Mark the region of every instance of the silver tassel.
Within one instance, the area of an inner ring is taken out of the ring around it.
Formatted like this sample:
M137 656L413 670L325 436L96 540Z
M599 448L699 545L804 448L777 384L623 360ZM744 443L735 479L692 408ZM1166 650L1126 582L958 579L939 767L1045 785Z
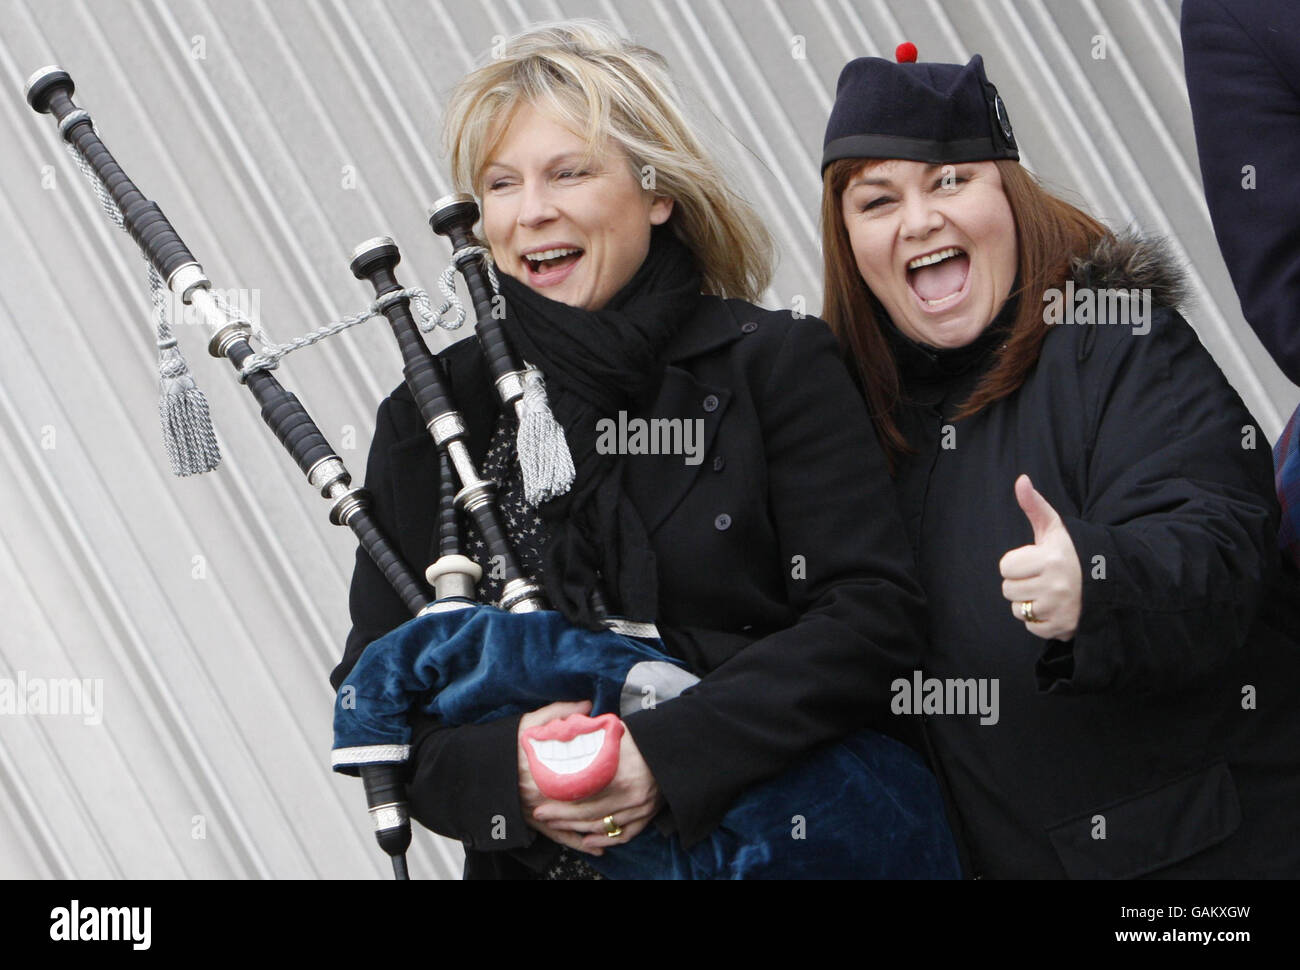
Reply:
M156 321L159 358L160 392L159 412L164 441L174 474L181 477L211 471L217 467L221 458L206 399L193 380L186 361L170 329L168 318L168 302L163 281L154 267L146 260ZM124 218L118 206L93 169L71 144L66 144L69 154L90 183L105 212L118 228L125 230Z
M543 374L535 367L527 364L523 377L523 394L519 409L519 425L516 444L522 474L526 500L535 507L550 499L566 493L574 483L575 471L571 454L562 428L551 413L546 395Z
M151 289L157 320L160 389L159 412L164 441L174 475L181 477L208 472L219 466L221 456L206 399L191 375L186 360L170 329L167 310L167 300L161 278L151 265L149 271Z

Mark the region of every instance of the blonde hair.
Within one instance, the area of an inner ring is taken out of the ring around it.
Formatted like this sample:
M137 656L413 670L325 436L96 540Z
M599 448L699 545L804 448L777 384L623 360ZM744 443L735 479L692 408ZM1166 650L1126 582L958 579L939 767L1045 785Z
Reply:
M588 156L595 158L610 137L624 150L639 182L647 166L653 174L653 191L674 201L668 224L697 259L704 292L757 302L772 277L774 254L772 238L753 208L729 187L721 169L691 130L663 58L658 53L620 37L611 27L597 21L575 20L538 26L507 40L502 54L464 77L452 91L443 125L443 137L457 190L482 195L481 176L518 107L529 103L585 138Z

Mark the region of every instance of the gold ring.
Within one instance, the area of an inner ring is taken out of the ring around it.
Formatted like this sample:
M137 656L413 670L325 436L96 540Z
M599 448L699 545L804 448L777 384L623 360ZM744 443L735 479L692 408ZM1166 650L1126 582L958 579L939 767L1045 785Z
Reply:
M1032 601L1023 601L1020 605L1021 618L1025 621L1031 623L1042 622L1034 614Z
M622 829L615 821L612 815L607 815L602 820L605 827L607 837L612 838L616 838L622 834Z

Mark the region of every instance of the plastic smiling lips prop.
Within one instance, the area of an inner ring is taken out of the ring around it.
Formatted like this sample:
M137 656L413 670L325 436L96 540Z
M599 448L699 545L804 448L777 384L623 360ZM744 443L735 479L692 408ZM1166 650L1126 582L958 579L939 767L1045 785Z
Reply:
M593 718L578 713L524 730L525 752L533 778L542 794L555 800L576 801L599 792L612 781L617 771L621 738L625 729L621 720L612 713Z

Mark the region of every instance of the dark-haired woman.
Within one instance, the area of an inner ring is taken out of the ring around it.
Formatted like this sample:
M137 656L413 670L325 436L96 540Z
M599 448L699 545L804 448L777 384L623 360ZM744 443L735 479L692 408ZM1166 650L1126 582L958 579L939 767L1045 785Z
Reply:
M920 707L970 875L991 877L1300 876L1300 582L1277 554L1278 510L1267 443L1252 417L1180 313L1180 274L1158 244L1122 237L1043 189L1020 165L1008 114L977 57L966 66L860 58L844 68L822 158L826 316L855 360L879 439L891 457L900 502L930 604L931 628ZM954 709L952 685L971 683L997 702L991 717Z

